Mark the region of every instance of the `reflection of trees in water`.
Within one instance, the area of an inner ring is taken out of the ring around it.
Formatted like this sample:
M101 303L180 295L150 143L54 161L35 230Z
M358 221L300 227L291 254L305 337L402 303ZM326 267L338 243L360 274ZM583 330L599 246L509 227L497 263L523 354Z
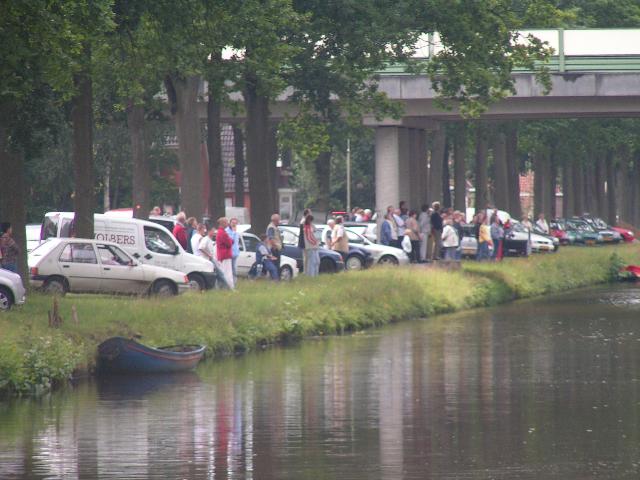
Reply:
M579 301L579 296L569 302L526 302L496 309L401 325L368 334L308 342L299 348L276 349L231 360L204 364L198 372L203 381L147 382L141 379L110 383L87 383L72 391L55 394L45 400L19 403L0 411L0 467L19 476L117 477L125 471L151 478L374 478L431 478L445 474L462 476L481 471L500 478L515 472L524 475L562 475L567 478L634 471L639 442L637 408L640 397L640 345L633 315L612 304Z

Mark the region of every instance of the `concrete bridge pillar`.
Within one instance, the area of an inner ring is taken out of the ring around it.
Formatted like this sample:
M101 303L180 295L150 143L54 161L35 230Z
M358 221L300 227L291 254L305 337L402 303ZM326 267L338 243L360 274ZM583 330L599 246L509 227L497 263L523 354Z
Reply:
M384 215L388 205L398 206L401 200L407 201L411 209L419 210L421 204L426 201L427 157L425 131L421 129L396 126L376 126L375 154L376 204L376 209Z

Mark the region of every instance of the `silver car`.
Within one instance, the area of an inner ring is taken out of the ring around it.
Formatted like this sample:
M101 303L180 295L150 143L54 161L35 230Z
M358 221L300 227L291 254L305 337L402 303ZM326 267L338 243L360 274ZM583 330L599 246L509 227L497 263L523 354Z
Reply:
M70 238L52 238L35 248L28 256L31 285L48 293L63 295L68 292L102 292L132 294L143 294L148 293L160 296L171 296L190 289L189 278L181 272L163 267L140 263L128 254L117 243L86 239Z
M0 311L8 311L14 304L19 305L24 304L26 297L26 292L22 282L21 277L17 274L8 270L0 269Z

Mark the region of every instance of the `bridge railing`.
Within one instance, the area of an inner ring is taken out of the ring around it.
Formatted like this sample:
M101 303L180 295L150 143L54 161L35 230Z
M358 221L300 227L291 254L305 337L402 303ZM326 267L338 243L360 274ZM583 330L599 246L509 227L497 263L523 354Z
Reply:
M534 30L521 30L522 42L530 34L544 42L554 51L547 65L551 71L560 73L571 72L616 71L640 71L640 29L538 29ZM423 35L417 43L414 58L427 60L442 51L444 47L437 32ZM380 74L404 74L404 67L400 65L391 65ZM526 69L516 69L515 72L524 72Z

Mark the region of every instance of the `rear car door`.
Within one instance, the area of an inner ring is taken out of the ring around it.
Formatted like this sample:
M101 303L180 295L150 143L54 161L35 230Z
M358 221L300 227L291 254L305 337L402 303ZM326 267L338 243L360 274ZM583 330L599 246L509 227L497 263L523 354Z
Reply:
M58 259L60 270L68 281L71 292L92 292L101 290L102 277L95 250L93 244L89 243L81 243L69 242L62 250Z
M254 235L245 233L241 235L241 247L240 256L238 257L237 266L238 275L247 276L250 269L256 260L256 251L259 241L259 239Z
M112 245L98 244L96 245L102 271L102 290L119 293L140 293L145 291L148 283L145 279L143 269L132 263L132 259L121 249Z

